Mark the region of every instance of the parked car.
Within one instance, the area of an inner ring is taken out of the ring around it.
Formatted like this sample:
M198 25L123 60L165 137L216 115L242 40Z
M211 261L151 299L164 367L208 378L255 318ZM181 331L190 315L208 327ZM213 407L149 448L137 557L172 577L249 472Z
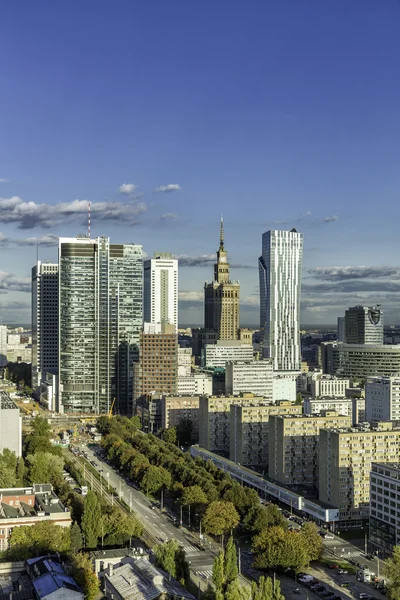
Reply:
M333 563L331 564L329 564L328 567L330 569L339 569L339 566L337 564Z
M344 569L339 569L338 572L338 574L342 575L347 574L349 574L349 571Z

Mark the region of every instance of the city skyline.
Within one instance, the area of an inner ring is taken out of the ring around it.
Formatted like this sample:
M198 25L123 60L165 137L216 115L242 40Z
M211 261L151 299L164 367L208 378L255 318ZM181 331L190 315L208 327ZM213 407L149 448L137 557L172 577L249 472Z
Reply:
M1 96L2 134L0 142L0 245L3 259L0 276L0 316L8 323L30 323L30 274L36 242L41 242L39 260L55 262L57 237L72 237L86 230L87 203L92 202L92 237L106 235L116 242L141 244L149 257L156 251L170 252L180 258L180 324L202 324L203 282L210 279L220 212L224 214L232 274L241 284L241 325L259 325L257 261L261 234L270 229L298 229L305 237L301 323L334 324L348 306L382 304L386 324L397 323L397 300L400 290L400 270L393 246L400 209L397 198L399 178L397 162L400 86L393 74L400 49L397 27L400 17L400 3L393 1L360 0L350 3L321 4L318 0L303 3L287 0L271 5L252 0L243 11L242 3L231 3L228 16L222 4L203 3L202 11L179 0L167 8L154 0L140 7L122 0L117 11L109 3L97 2L95 19L92 11L75 3L42 12L24 0L22 11L10 4L3 9L1 28L5 47L13 47L1 80L8 93ZM21 36L26 43L14 44ZM76 43L71 47L71 30Z

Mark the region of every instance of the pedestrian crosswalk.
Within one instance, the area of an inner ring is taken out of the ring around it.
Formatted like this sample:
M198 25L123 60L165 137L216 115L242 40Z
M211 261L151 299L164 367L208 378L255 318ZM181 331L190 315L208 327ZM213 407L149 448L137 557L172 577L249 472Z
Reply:
M199 548L196 547L192 545L187 545L189 546L183 546L183 550L184 550L186 555L188 555L198 553L200 552Z
M339 544L337 540L326 540L324 545L330 553L339 558L341 557L346 558L352 558L356 557L360 558L362 555L360 550L353 546L344 546L341 544Z
M212 569L208 569L210 570L201 570L197 571L197 575L203 578L204 579L211 579L212 577Z

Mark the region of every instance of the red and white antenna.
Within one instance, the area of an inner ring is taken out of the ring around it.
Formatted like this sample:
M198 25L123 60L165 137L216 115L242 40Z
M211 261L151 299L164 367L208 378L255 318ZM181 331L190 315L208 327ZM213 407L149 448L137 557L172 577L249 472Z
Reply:
M90 240L91 234L91 214L90 210L91 206L89 201L88 203L88 237Z

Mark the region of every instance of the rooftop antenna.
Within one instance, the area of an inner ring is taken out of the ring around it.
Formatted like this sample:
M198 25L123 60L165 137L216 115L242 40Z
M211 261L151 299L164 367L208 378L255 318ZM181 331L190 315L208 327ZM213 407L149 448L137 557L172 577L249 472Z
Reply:
M224 230L223 217L221 214L220 229L220 248L223 249L224 245Z
M90 240L91 234L91 215L90 211L91 207L90 202L88 202L88 237Z

